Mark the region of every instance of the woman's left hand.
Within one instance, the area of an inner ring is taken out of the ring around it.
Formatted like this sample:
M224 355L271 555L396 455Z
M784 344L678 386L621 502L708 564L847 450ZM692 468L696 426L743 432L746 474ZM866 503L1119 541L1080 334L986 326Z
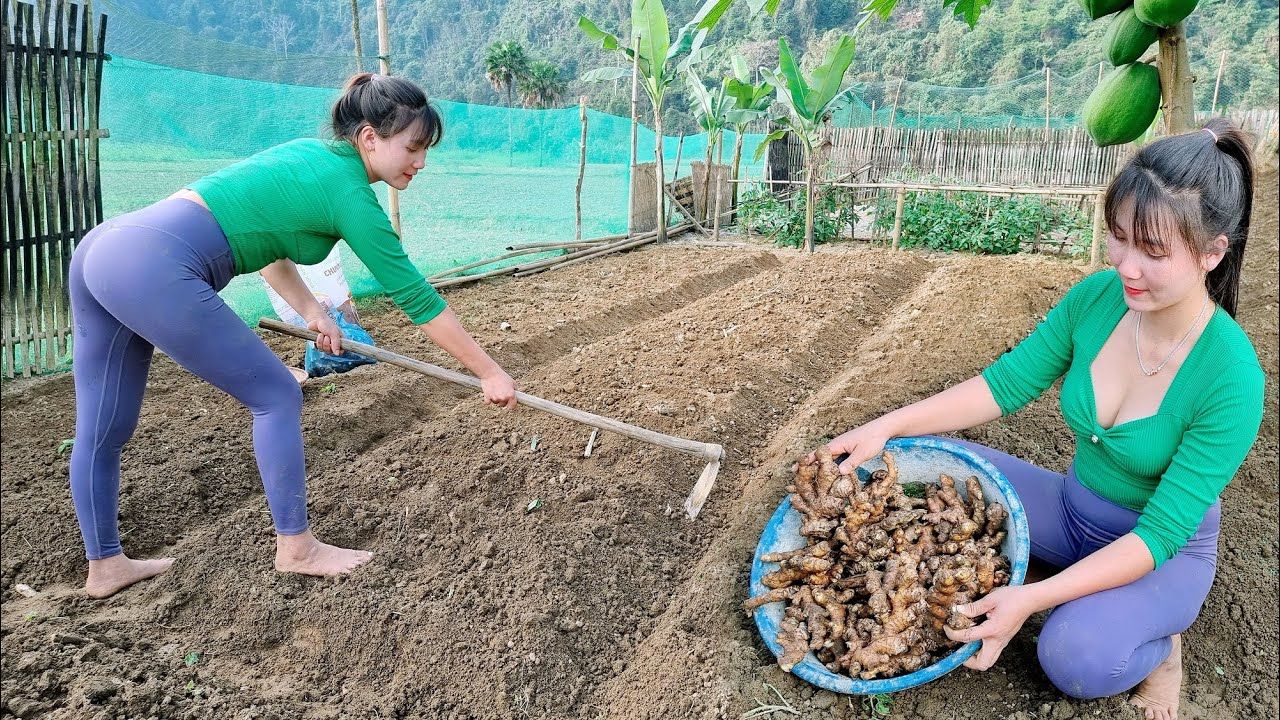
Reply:
M956 630L944 626L945 634L954 641L967 642L978 640L982 642L980 650L964 662L965 666L975 670L984 671L993 666L1002 652L1030 615L1038 610L1026 586L999 587L977 601L954 608L957 612L973 619L986 614L986 621L971 628Z

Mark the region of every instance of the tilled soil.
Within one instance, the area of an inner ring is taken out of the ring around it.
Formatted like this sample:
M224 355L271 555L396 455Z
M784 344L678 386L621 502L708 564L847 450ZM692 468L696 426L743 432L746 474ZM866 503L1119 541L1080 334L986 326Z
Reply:
M453 309L528 392L663 432L725 445L728 458L701 517L690 522L680 507L702 465L697 460L603 432L584 459L590 429L526 409L508 413L484 406L470 393L397 368L379 365L307 383L304 408L311 518L320 538L374 551L374 563L343 579L280 576L271 569L273 538L250 443L248 414L233 401L164 358L156 358L138 432L125 450L120 515L125 546L134 556L177 555L171 572L100 602L78 593L86 569L58 443L73 434L74 394L69 375L9 384L3 395L2 621L4 717L97 718L738 718L762 704L792 707L762 717L865 718L873 711L863 700L820 691L780 671L740 607L759 531L783 495L793 458L849 427L971 376L1023 337L1085 269L1069 262L1033 256L993 258L839 247L808 256L765 248L674 245L621 255L520 281L496 281L446 292ZM1261 182L1239 314L1269 375L1263 433L1226 495L1218 581L1200 618L1187 634L1184 717L1217 719L1277 717L1277 368L1276 177ZM1047 682L1035 661L1035 617L991 671L959 670L931 684L892 695L888 716L969 719L1135 717L1122 698L1085 702L1066 699ZM1052 391L1020 413L963 435L1049 467L1065 469L1073 448ZM371 308L364 321L381 346L456 368L392 308ZM289 362L301 361L301 343L274 335L266 339Z

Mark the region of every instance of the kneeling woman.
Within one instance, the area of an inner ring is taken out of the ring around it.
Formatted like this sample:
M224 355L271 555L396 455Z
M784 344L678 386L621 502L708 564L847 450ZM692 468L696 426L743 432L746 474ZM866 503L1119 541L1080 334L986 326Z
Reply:
M513 408L516 389L512 378L477 345L445 303L411 263L370 185L378 181L403 191L424 166L425 152L442 138L442 121L420 88L406 80L363 73L351 78L331 114L335 140L301 139L276 146L197 181L164 201L106 222L88 233L72 256L70 290L75 331L73 365L77 403L76 437L70 471L72 495L89 562L86 591L101 598L167 569L173 559L134 560L123 555L117 519L121 450L136 428L153 350L158 348L188 370L236 398L252 412L254 450L277 535L275 566L280 571L316 575L343 574L371 559L368 552L322 544L309 530L301 423L301 390L286 367L216 294L236 275L258 271L319 335L317 345L326 352L341 353L341 333L300 279L294 263L313 264L323 259L340 239L344 239L400 308L433 340L481 379L486 402Z
M1181 675L1181 634L1196 619L1214 579L1220 513L1219 496L1253 445L1262 419L1264 375L1250 341L1234 319L1253 190L1253 168L1244 136L1224 121L1213 121L1204 129L1147 144L1118 174L1104 196L1112 268L1090 275L1074 286L1029 337L975 378L847 432L828 444L833 454L847 453L846 471L878 454L890 437L956 431L988 422L1025 406L1062 376L1061 411L1078 444L1074 461L1064 476L982 446L964 442L1002 471L1014 485L1027 512L1033 556L1062 570L1046 580L998 590L959 611L986 620L971 629L947 632L957 641L982 640L982 649L965 664L980 671L989 668L1032 613L1053 608L1038 638L1037 651L1043 669L1060 691L1077 698L1097 698L1136 689L1131 699L1150 718L1176 718Z

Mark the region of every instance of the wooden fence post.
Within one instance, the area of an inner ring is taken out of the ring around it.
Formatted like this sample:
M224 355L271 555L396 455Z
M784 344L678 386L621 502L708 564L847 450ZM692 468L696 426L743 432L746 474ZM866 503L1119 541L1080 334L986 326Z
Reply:
M1218 67L1212 100L1210 114L1216 114L1219 96L1219 92L1224 70L1226 55L1225 49L1220 56L1220 62Z
M898 187L896 194L896 206L894 226L892 238L892 249L895 251L899 249L905 200L905 187Z
M1099 192L1095 197L1094 206L1092 236L1090 255L1090 267L1095 269L1101 266L1101 243L1104 230L1104 192Z
M1051 84L1050 67L1046 61L1044 69L1046 87L1045 100L1045 141L1048 142L1050 138L1051 128Z
M631 105L630 154L628 178L629 182L628 197L629 202L628 211L628 235L635 232L635 209L636 204L635 189L635 179L637 163L638 123L637 113L639 88L638 79L638 52L639 38L637 35L633 40L633 59Z
M581 199L587 153L587 128L588 124L587 107L587 99L584 94L580 99L580 158L575 197L575 241L581 241L582 223L582 204Z

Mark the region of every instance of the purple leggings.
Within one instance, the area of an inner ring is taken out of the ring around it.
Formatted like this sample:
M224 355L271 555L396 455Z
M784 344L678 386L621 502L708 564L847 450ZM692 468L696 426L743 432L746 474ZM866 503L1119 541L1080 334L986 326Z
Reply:
M217 294L234 276L233 254L217 221L206 208L187 200L169 199L106 222L89 232L74 252L70 265L70 293L74 324L73 369L77 401L76 434L70 465L71 492L89 560L98 560L122 553L117 520L121 449L136 430L153 349L158 348L179 364L237 399L252 412L255 454L276 529L281 534L298 534L308 529L301 425L301 389L283 364Z
M1196 533L1181 550L1155 570L1130 584L1078 598L1052 609L1038 638L1038 656L1042 667L1054 685L1069 696L1088 699L1113 695L1132 689L1168 656L1172 646L1171 635L1185 631L1197 617L1214 579L1221 504L1211 506ZM1031 555L1059 568L1071 565L1133 530L1140 513L1111 503L1080 484L1071 467L1066 475L1049 471L982 445L951 438L938 438L970 448L996 466L1014 486L1026 511L1031 538Z

